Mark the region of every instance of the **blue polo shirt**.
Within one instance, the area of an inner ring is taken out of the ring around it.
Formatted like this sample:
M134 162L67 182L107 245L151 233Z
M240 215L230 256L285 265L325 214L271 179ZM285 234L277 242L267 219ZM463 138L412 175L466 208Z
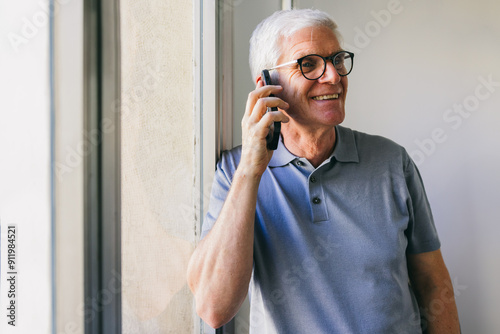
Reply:
M307 159L295 156L280 142L263 176L259 187L255 221L254 268L250 286L250 321L251 333L259 334L276 333L337 333L341 334L380 333L421 333L419 312L415 297L409 284L406 254L433 251L440 247L430 208L418 170L404 148L383 137L369 135L337 125L337 143L332 156L315 169ZM241 147L223 153L216 171L208 213L203 224L202 238L206 235L215 223L230 187L233 176L240 159Z

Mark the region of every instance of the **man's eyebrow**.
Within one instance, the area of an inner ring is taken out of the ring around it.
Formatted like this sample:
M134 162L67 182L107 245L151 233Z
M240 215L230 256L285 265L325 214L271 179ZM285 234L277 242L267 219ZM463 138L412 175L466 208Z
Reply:
M309 55L314 54L321 55L320 53L310 52L304 52L302 53L298 53L299 56L295 56L294 60L302 58ZM329 57L334 55L340 52L344 52L347 51L341 48L323 57Z
M345 52L345 50L343 49L339 49L335 51L328 56L332 56L340 52Z

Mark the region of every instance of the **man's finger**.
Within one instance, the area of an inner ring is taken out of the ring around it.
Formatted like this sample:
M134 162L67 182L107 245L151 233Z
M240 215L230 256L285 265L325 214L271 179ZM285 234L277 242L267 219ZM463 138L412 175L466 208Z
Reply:
M276 107L285 110L289 108L289 104L277 97L264 97L259 99L255 105L252 113L249 118L253 122L257 123L266 113L268 108Z
M257 88L253 91L249 93L247 100L245 112L244 117L248 118L254 112L255 106L259 99L268 97L272 94L277 94L282 91L282 87L277 85L269 85L263 86Z
M269 112L262 117L261 122L267 127L271 126L274 122L281 122L285 123L289 122L289 117L282 112L278 110L279 111L273 111Z

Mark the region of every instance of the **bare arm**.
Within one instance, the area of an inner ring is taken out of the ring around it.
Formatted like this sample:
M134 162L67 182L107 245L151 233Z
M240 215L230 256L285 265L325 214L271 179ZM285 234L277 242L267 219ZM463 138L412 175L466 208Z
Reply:
M256 90L250 93L247 103L246 111L242 121L243 140L241 161L234 175L231 187L219 216L212 229L195 250L191 258L188 268L188 283L195 297L198 315L213 328L217 328L228 322L236 313L244 300L247 293L253 265L254 224L257 195L260 180L272 156L272 151L267 150L265 138L269 127L274 121L287 121L287 117L279 111L265 114L267 107L275 106L283 109L287 109L287 104L279 98L272 98L266 97L271 93L275 94L282 89L277 86L268 86L264 87L259 83Z
M435 251L408 255L408 264L411 283L416 295L421 312L424 319L423 325L424 333L429 334L445 333L454 334L460 333L460 329L457 309L455 301L453 288L450 277L442 257L440 250Z

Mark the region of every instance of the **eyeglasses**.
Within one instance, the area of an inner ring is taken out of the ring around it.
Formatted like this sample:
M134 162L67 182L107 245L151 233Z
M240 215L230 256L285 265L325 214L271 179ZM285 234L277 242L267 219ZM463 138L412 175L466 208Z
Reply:
M347 76L352 71L354 54L347 51L340 51L331 56L325 57L315 54L311 54L295 60L273 67L267 70L272 70L297 63L299 64L303 76L309 80L316 80L323 76L326 69L326 65L327 61L331 61L333 64L339 76Z

